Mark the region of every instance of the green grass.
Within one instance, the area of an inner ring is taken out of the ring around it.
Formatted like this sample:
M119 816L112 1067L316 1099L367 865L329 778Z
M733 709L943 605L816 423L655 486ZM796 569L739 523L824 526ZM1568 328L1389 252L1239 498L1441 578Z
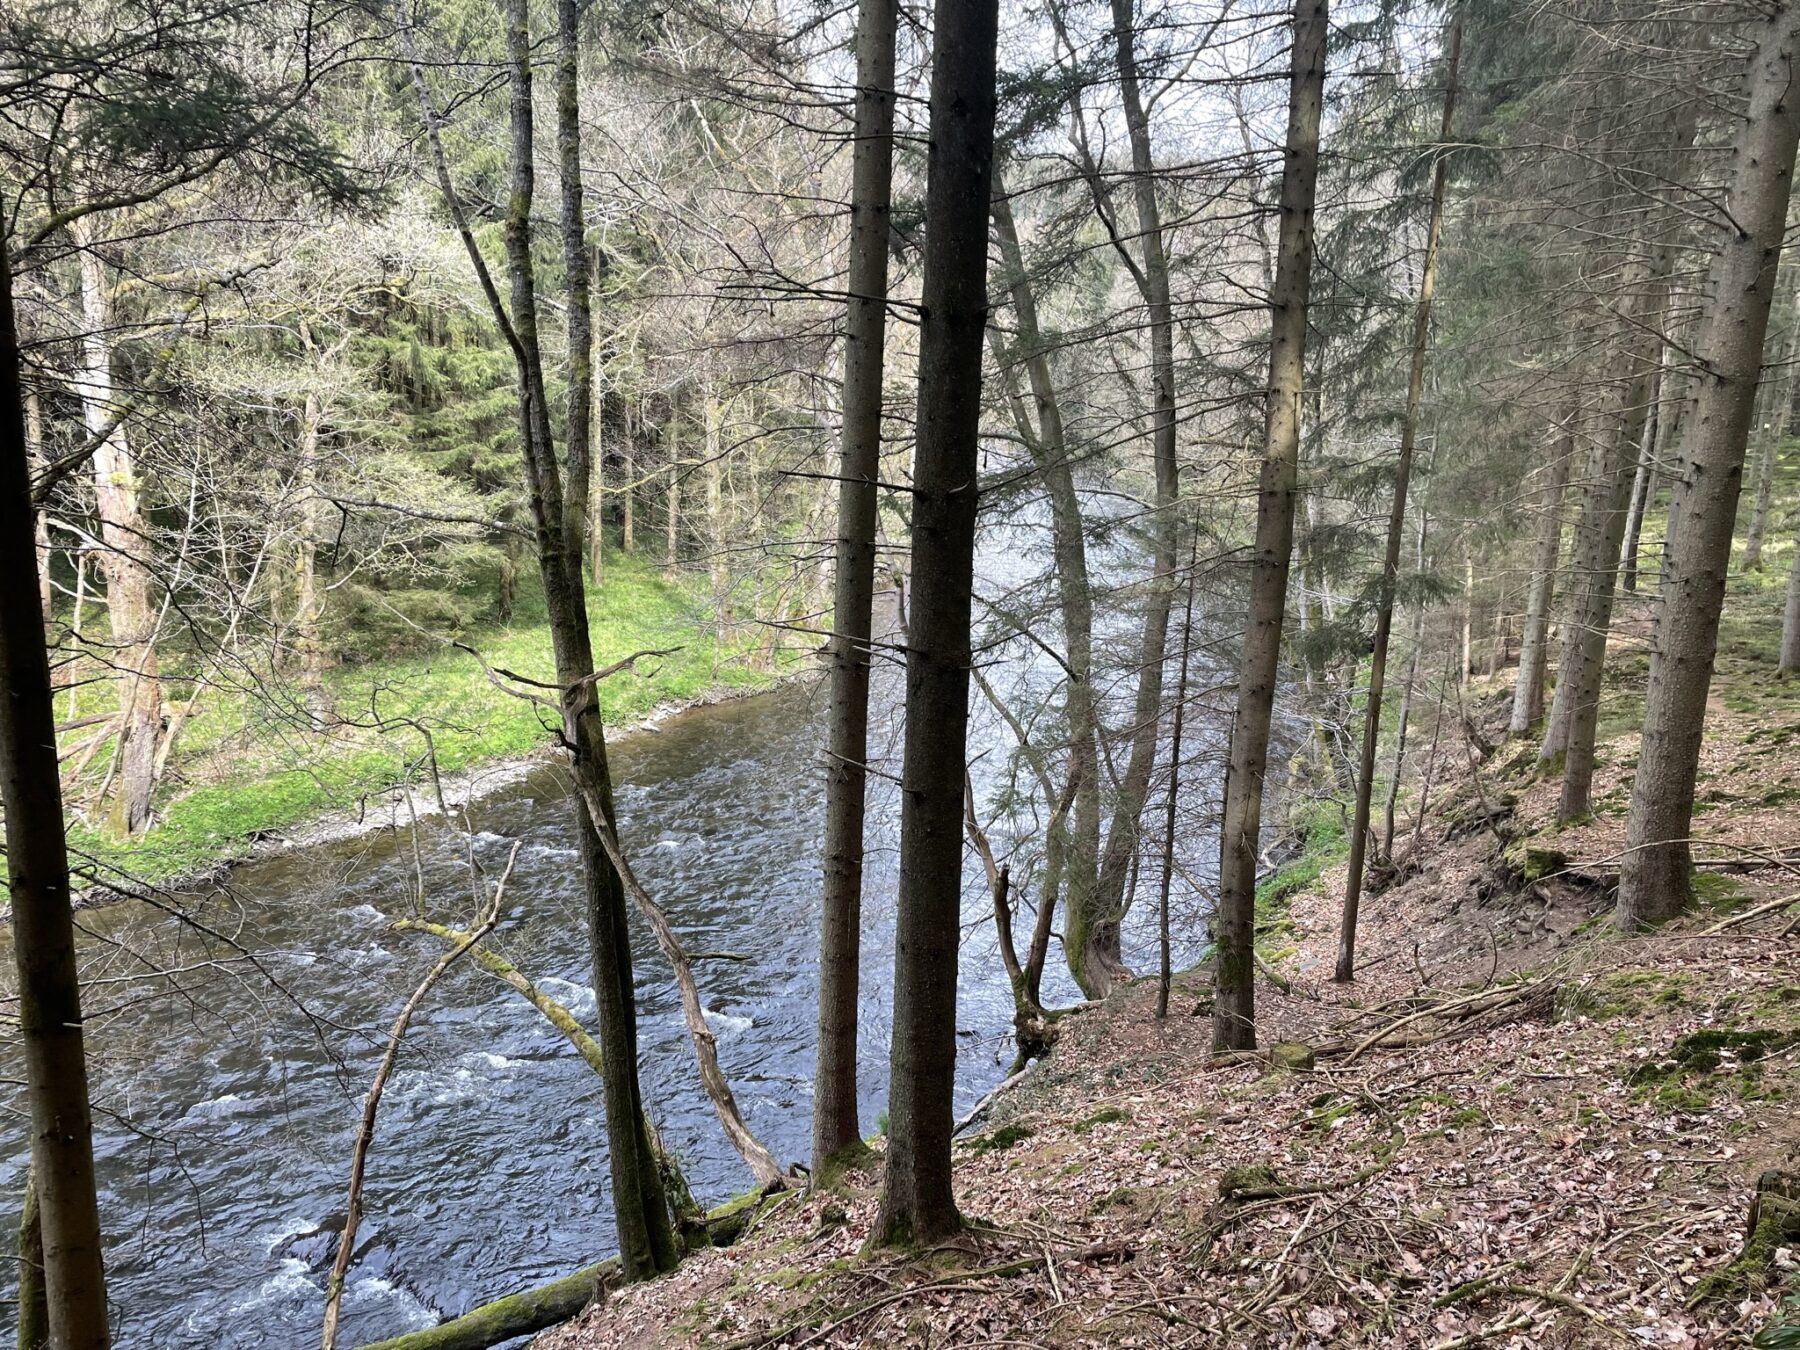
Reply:
M95 824L71 821L70 846L106 872L119 871L153 884L194 873L241 853L261 834L286 830L333 809L349 809L410 780L430 799L427 735L441 775L524 756L550 742L550 710L511 696L494 685L473 655L448 646L333 670L326 677L334 713L351 725L318 735L304 729L271 698L207 690L182 733L150 832L129 842L110 838ZM680 649L613 676L600 685L601 711L610 725L633 721L661 703L766 686L801 658L786 652L773 669L751 657L763 638L759 630L719 633L708 602L645 563L615 556L589 599L596 664L602 667L645 649ZM540 596L525 596L513 625L474 631L466 639L491 666L547 682L554 670ZM103 746L82 786L93 786L108 759Z

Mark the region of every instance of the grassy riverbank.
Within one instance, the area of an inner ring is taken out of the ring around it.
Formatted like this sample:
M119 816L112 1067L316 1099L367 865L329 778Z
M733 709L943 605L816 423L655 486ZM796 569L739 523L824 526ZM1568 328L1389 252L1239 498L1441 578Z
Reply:
M156 821L147 835L128 841L110 838L94 819L72 821L70 846L90 860L99 877L158 883L193 875L248 853L256 843L336 811L389 818L385 798L411 783L421 804L433 800L432 759L441 778L528 756L549 744L550 710L505 692L491 680L481 663L535 680L550 680L553 660L540 595L526 592L510 625L474 631L463 638L482 658L450 645L327 672L327 726L314 731L296 689L225 678L202 690L181 733L156 799ZM604 582L590 591L590 609L596 661L602 667L644 650L666 651L608 679L599 687L604 716L614 728L634 724L659 707L704 701L770 686L804 659L797 651L770 653L766 630L756 625L720 625L711 599L643 562L610 558ZM96 785L108 758L103 746L73 794Z

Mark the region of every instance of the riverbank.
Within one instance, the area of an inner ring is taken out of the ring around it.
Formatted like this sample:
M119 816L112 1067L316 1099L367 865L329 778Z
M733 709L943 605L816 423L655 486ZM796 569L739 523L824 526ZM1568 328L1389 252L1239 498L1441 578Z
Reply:
M1155 1021L1150 980L1071 1017L1058 1048L957 1145L956 1190L973 1227L962 1244L924 1256L865 1253L880 1176L857 1173L836 1193L773 1199L735 1248L693 1256L673 1277L628 1289L535 1344L539 1350L603 1350L608 1347L925 1345L1144 1346L1724 1346L1800 1320L1800 1228L1765 1224L1746 1246L1746 1215L1761 1176L1800 1165L1800 970L1793 939L1800 827L1790 802L1800 775L1800 683L1775 677L1766 616L1754 605L1727 626L1709 722L1694 913L1652 934L1622 937L1609 924L1644 670L1627 649L1644 635L1624 625L1607 687L1593 817L1565 830L1552 825L1557 781L1539 774L1529 742L1504 740L1505 678L1466 689L1468 723L1447 729L1438 753L1438 793L1401 880L1365 900L1357 981L1331 982L1344 869L1329 832L1295 862L1279 939L1264 950L1284 984L1258 982L1264 1056L1211 1056L1208 985L1198 970L1179 976L1167 1021Z
M147 834L119 841L78 815L70 823L70 845L89 903L144 886L178 889L204 883L234 864L392 827L452 809L517 780L550 752L549 709L500 688L497 672L543 681L552 677L549 632L526 598L519 621L416 652L326 672L324 717L316 728L295 691L246 681L236 688L222 679L196 696L155 800L155 821ZM599 684L602 713L614 735L649 729L684 710L762 692L813 669L808 653L774 645L760 626L720 623L712 600L646 563L623 557L609 561L605 583L590 590L590 615L596 662L602 667L653 652Z

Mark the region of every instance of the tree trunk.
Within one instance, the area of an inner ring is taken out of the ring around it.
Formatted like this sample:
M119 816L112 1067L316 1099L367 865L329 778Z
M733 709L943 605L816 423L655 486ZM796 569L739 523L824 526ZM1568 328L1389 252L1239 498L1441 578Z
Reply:
M579 98L582 6L578 0L556 0L558 28L556 106L564 296L567 307L567 371L563 528L566 549L579 567L587 550L591 478L601 470L600 457L594 453L594 401L592 294L592 256L586 236L581 148L581 114ZM592 576L597 585L601 577L600 529L595 525Z
M857 84L850 212L851 224L837 511L821 914L819 1012L812 1132L812 1175L823 1178L832 1159L861 1142L857 1097L857 1028L860 1005L860 931L873 600L884 383L893 134L897 0L861 0L856 38Z
M1596 514L1591 525L1591 555L1576 588L1578 602L1559 673L1557 701L1566 699L1567 729L1558 820L1564 824L1584 817L1589 810L1602 679L1630 495L1649 422L1660 364L1660 341L1673 262L1673 248L1657 246L1643 272L1642 288L1625 342L1623 410L1616 438L1597 461L1589 499ZM1674 163L1679 164L1694 136L1694 120L1685 116L1674 128Z
M1212 1039L1217 1050L1252 1048L1255 1044L1254 983L1255 885L1266 765L1293 539L1300 418L1313 244L1313 223L1328 17L1326 0L1299 0L1295 13L1289 114L1279 206L1280 222L1276 271L1270 295L1271 346L1265 432L1246 629L1224 794L1218 915L1215 934L1219 953Z
M512 296L509 336L520 372L519 434L561 699L564 741L578 790L573 806L583 859L600 1039L608 1061L605 1098L616 1221L626 1277L639 1279L672 1268L679 1259L661 1177L646 1129L638 1077L636 1017L624 888L580 800L592 794L610 820L613 808L604 734L593 684L594 667L583 586L581 542L567 535L561 473L554 452L539 340L530 215L534 184L531 48L526 0L508 0L506 10L509 80L511 190L504 234ZM471 235L464 244L485 276Z
M1392 619L1405 529L1405 511L1421 407L1438 249L1440 240L1462 33L1460 22L1453 20L1446 38L1446 89L1440 127L1440 146L1434 170L1419 293L1415 310L1405 406L1378 598L1350 850L1334 979L1344 983L1354 978L1356 936Z
M478 1306L441 1324L365 1345L359 1350L485 1350L570 1321L591 1304L605 1299L607 1287L623 1275L620 1260L613 1258L580 1269L568 1275Z
M1391 868L1393 864L1393 844L1396 827L1397 803L1406 756L1412 706L1424 641L1426 608L1422 603L1416 609L1411 642L1412 646L1397 719L1394 759L1384 806L1384 818L1381 847L1378 857L1383 865Z
M1790 574L1787 586L1777 672L1784 675L1800 672L1800 536L1797 536L1790 566Z
M1167 1018L1172 982L1172 951L1170 906L1172 878L1175 867L1175 843L1181 758L1192 645L1193 602L1198 559L1196 538L1195 557L1191 558L1184 603L1180 655L1172 721L1167 789L1164 806L1164 835L1158 913L1159 978L1155 1014L1159 1022Z
M724 602L729 581L725 553L726 530L723 491L724 450L720 424L722 416L710 375L702 383L703 451L707 554L709 575L715 603L715 622L722 622Z
M1538 530L1521 637L1521 650L1509 728L1511 734L1524 735L1542 718L1549 635L1562 530L1562 501L1573 456L1573 428L1578 415L1571 410L1557 438L1539 510Z
M1463 543L1464 576L1463 581L1463 601L1461 629L1459 683L1466 685L1474 670L1473 660L1472 637L1474 618L1474 565L1472 541L1466 532Z
M1743 570L1749 572L1762 571L1762 544L1771 505L1774 479L1781 449L1789 433L1794 392L1796 348L1791 338L1778 355L1783 365L1770 385L1769 405L1765 410L1756 465L1752 514L1747 528L1742 563Z
M1641 752L1635 778L1615 921L1626 931L1672 917L1687 905L1690 888L1689 844L1696 773L1746 445L1783 235L1800 126L1800 101L1792 96L1800 34L1800 5L1789 2L1757 26L1757 47L1750 63L1748 119L1736 136L1725 238L1709 269L1702 329L1694 346L1699 368L1696 405L1683 439L1682 507L1653 635Z
M34 520L38 565L39 598L44 622L48 627L54 620L54 602L50 573L49 511L47 504L34 509ZM43 469L43 433L40 401L36 389L26 388L23 395L25 443L28 464L35 475Z
M1095 704L1093 678L1093 593L1087 558L1085 525L1059 402L1051 376L1034 293L1026 274L1014 218L1002 184L996 175L992 212L995 236L1018 331L1013 357L1024 365L1036 414L1036 428L1022 406L1015 406L1014 419L1041 478L1051 505L1052 551L1067 665L1064 703L1069 729L1064 789L1073 803L1073 827L1059 838L1060 879L1066 886L1064 951L1071 973L1085 991L1093 930L1101 920L1097 891L1101 841L1101 784L1099 772L1099 713ZM1040 904L1054 906L1058 887L1040 886Z
M1174 328L1169 273L1147 111L1143 100L1135 52L1134 0L1112 0L1113 28L1123 109L1131 146L1136 227L1143 257L1136 277L1148 324L1152 394L1152 441L1155 482L1152 524L1154 545L1150 592L1145 603L1129 756L1118 786L1092 903L1079 930L1079 955L1071 955L1071 967L1088 997L1103 997L1127 971L1121 955L1121 924L1133 894L1127 882L1140 851L1140 825L1156 761L1162 712L1165 657L1177 559L1179 475L1173 346ZM1071 903L1066 921L1065 946L1077 947L1076 907Z
M162 703L156 643L157 614L153 592L148 526L139 508L137 474L112 376L110 335L113 319L104 266L92 248L92 236L83 221L70 228L79 249L79 280L84 332L81 339L82 367L76 378L86 429L101 441L91 461L103 551L101 557L110 627L109 659L115 670L121 720L116 792L107 819L108 828L119 835L139 834L150 824L157 744L161 729Z
M0 447L0 575L9 579L0 592L0 760L0 784L18 985L17 1014L30 1114L31 1171L38 1207L49 1343L58 1350L105 1350L108 1344L107 1308L95 1183L90 1108L51 684L38 591L30 467L26 457L20 355L13 310L10 263L0 240Z
M49 1316L45 1285L42 1229L34 1174L28 1165L18 1232L17 1324L16 1350L49 1350Z
M298 672L302 698L315 732L325 726L326 700L323 679L322 607L316 573L322 502L317 483L321 412L316 392L307 390L302 407L296 483L299 511L296 553L296 603L294 626Z
M621 456L623 483L621 489L621 552L628 555L635 551L635 510L637 490L637 467L634 443L626 427L626 433L621 439Z
M1665 342L1654 380L1651 404L1643 449L1638 461L1627 517L1621 560L1621 589L1628 593L1636 593L1642 525L1649 502L1655 495L1658 472L1658 456L1663 425L1662 402L1667 370Z
M912 613L907 652L907 689L890 1080L890 1131L881 1207L871 1236L881 1244L933 1244L961 1227L950 1178L962 865L962 780L965 766L981 391L981 355L987 318L986 263L996 93L997 0L938 0L935 12L914 476Z
M671 397L671 410L666 433L669 439L669 457L665 498L665 550L666 566L672 569L678 565L681 508L680 411L677 391Z

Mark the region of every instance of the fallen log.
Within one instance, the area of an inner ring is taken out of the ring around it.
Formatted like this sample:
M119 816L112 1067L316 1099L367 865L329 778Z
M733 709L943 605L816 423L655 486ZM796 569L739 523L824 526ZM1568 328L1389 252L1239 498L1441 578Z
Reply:
M356 1350L481 1350L573 1320L622 1278L617 1257L582 1267L569 1275L499 1298L431 1327L361 1346ZM724 1246L736 1240L762 1210L768 1195L754 1192L725 1202L706 1212L699 1221L715 1245Z
M363 1346L359 1350L482 1350L520 1336L531 1335L575 1318L596 1298L604 1298L607 1284L618 1277L620 1262L614 1258L582 1268L545 1284L500 1298L438 1325Z

